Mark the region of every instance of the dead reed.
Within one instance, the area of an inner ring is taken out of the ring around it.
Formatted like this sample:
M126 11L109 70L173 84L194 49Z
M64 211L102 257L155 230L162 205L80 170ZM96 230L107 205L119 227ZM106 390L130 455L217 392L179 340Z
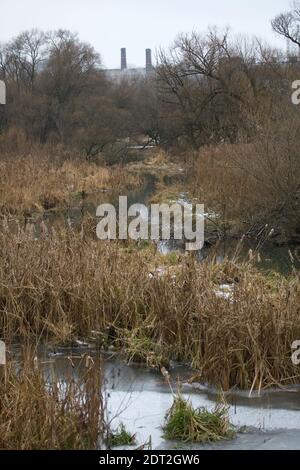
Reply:
M101 371L93 362L91 358L85 357L84 371L79 378L61 381L54 375L47 378L39 361L35 358L29 355L27 350L26 354L20 364L9 361L6 367L5 376L0 383L0 450L32 450L57 449L61 450L76 449L98 449L103 435L104 429L103 412L103 405L101 393Z
M96 241L83 233L65 232L50 233L36 240L21 230L16 235L4 230L0 234L0 333L2 337L41 338L66 344L79 336L92 338L103 347L112 345L125 353L129 359L145 361L150 365L159 366L171 359L185 361L199 371L197 379L227 389L233 386L261 389L267 387L300 382L300 371L291 361L291 344L300 337L300 282L297 273L287 279L279 276L271 280L260 274L249 264L240 264L228 260L219 265L205 263L199 264L189 257L184 258L181 264L161 276L155 276L155 259L150 250L127 250L121 244ZM224 283L231 284L232 295L228 297L218 294L219 286ZM150 263L152 274L148 274Z
M7 157L0 160L0 214L6 214L29 215L36 211L41 211L66 206L72 197L79 193L84 194L95 191L110 189L131 188L139 182L139 176L130 174L126 170L119 167L109 168L100 166L95 163L77 159L71 160L63 160L59 158L51 158L43 154L30 154L26 156L14 157Z

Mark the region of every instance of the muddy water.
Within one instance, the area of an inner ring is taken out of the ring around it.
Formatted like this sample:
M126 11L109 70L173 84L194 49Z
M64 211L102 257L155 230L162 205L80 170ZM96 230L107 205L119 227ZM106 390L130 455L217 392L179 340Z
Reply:
M259 395L253 394L249 397L249 392L232 392L226 397L229 404L230 420L239 432L234 440L210 445L190 445L164 440L162 428L166 412L173 402L173 396L169 386L159 372L136 365L128 365L112 354L101 355L103 375L103 392L107 409L107 418L113 429L123 422L129 431L136 434L138 446L150 441L153 449L176 449L185 448L208 449L212 448L227 449L300 449L300 387L294 387L283 390L272 390ZM82 355L86 353L100 357L94 350L81 348L72 350L60 349L54 352L44 351L39 354L45 373L52 375L54 370L56 379L63 382L80 374L80 363ZM184 397L190 400L194 406L213 408L217 401L217 391L211 389L198 384L189 385L188 380L192 372L182 366L174 364L170 371L172 379L172 386L176 390L179 382ZM68 356L71 356L76 368L71 366Z

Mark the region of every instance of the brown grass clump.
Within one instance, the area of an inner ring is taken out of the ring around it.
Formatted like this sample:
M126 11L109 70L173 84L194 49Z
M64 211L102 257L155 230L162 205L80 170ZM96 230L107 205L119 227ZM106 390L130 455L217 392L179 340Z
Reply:
M138 250L134 253L120 249L122 245L97 241L70 231L47 235L35 240L25 233L12 234L4 230L0 235L0 334L5 338L16 336L27 338L36 335L49 339L64 336L64 340L91 335L92 329L101 344L107 346L112 344L133 359L138 358L150 364L160 366L159 362L173 359L187 362L199 371L199 380L220 386L225 390L233 386L259 389L280 384L284 385L300 382L300 371L291 361L291 344L300 337L300 277L296 274L287 279L279 276L271 281L260 274L249 264L238 264L227 261L220 265L198 264L188 257L183 259L177 270L160 276L149 275L149 250ZM232 293L227 297L219 294L221 283L231 283Z
M101 167L95 163L82 160L63 160L48 157L43 155L31 155L19 157L10 157L0 160L0 214L25 214L60 207L66 205L72 196L78 193L87 193L99 190L125 188L132 187L139 181L138 177L129 174L120 168L113 168Z
M5 378L1 376L0 389L0 450L32 450L57 449L61 450L74 449L98 449L103 430L103 407L101 393L101 381L100 370L95 367L91 360L86 362L81 379L72 378L68 381L60 382L56 377L46 378L37 360L27 358L18 367L11 360L6 367Z

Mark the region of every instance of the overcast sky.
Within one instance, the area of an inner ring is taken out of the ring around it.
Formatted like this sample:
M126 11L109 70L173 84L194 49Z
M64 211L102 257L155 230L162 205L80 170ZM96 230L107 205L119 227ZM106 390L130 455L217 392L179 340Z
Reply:
M144 66L144 48L154 49L160 46L168 46L179 32L185 32L193 30L202 31L206 30L208 26L231 26L235 33L244 33L259 36L274 45L285 47L285 43L277 38L271 30L270 20L277 14L290 8L291 0L0 0L0 42L6 41L26 29L37 28L45 30L62 28L71 30L79 33L81 39L91 43L101 55L105 66L112 68L120 65L120 47L127 47L127 60L130 65Z

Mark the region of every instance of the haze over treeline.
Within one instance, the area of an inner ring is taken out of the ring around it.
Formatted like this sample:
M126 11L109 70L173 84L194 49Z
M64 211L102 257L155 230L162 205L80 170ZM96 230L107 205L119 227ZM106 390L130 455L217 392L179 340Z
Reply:
M270 24L270 19L280 11L289 10L291 0L254 0L250 1L228 0L216 0L210 3L205 0L187 0L183 2L179 0L154 0L150 2L146 0L87 0L83 2L79 0L53 0L47 3L36 0L12 0L8 2L2 2L1 9L1 17L6 20L1 22L0 42L6 42L21 31L36 28L47 30L67 29L79 33L81 39L92 44L95 49L101 52L105 67L114 68L119 66L119 49L125 46L128 50L128 63L137 66L144 66L144 48L150 48L154 51L161 46L166 48L178 32L201 31L206 30L208 26L215 25L222 27L230 25L236 34L255 35L280 46L285 47L285 43L273 33Z
M243 145L243 162L238 162L241 152L234 149L230 160L250 175L262 191L261 182L268 181L263 187L265 194L260 194L261 210L267 210L266 206L278 207L280 201L285 201L291 218L298 220L299 142L299 109L291 101L292 83L299 77L299 61L297 56L287 56L285 51L277 50L257 39L237 38L227 29L212 28L204 32L194 32L178 35L170 48L159 50L157 67L151 74L122 75L114 81L103 68L100 54L90 45L82 41L77 34L64 30L45 32L37 30L25 31L0 47L0 77L6 82L8 95L7 104L1 115L1 148L6 151L21 151L33 144L61 146L67 151L88 159L100 159L110 164L127 161L132 141L140 142L141 137L168 150L176 149L188 159L191 151L214 145ZM290 43L290 52L299 49L300 9L297 3L289 13L280 13L270 23L275 33Z

